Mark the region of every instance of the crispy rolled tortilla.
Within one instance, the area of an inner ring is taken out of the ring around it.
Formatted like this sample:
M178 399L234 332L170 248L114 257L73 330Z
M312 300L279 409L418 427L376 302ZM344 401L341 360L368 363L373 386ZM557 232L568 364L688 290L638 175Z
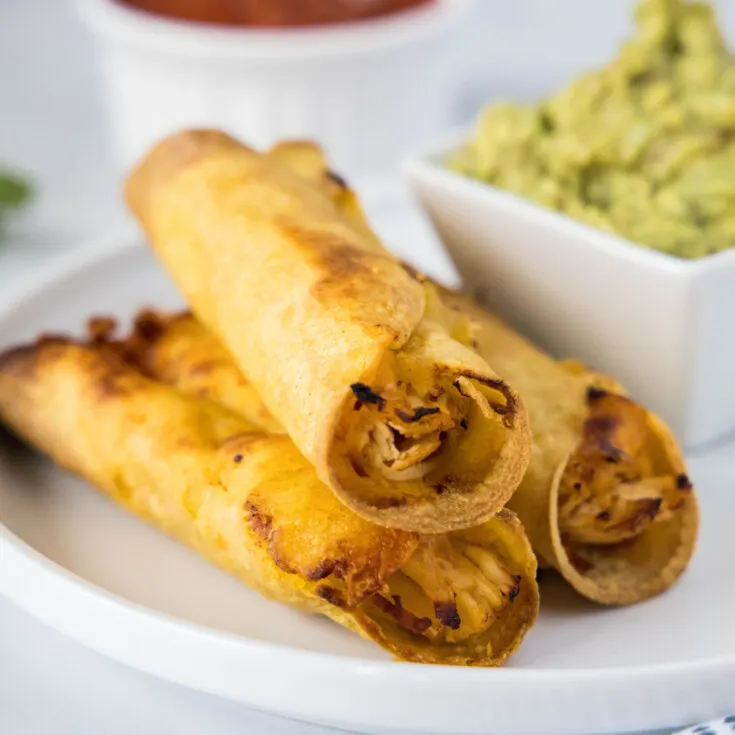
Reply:
M589 599L606 604L632 604L669 589L686 568L694 551L698 530L698 506L680 449L670 431L657 417L630 399L613 379L592 372L576 361L557 362L463 295L443 291L442 300L454 313L445 320L457 338L466 339L520 390L528 407L534 435L534 448L528 472L508 505L522 520L541 565L555 567L576 590Z
M518 520L509 510L471 530L422 537L414 533L377 526L353 513L324 485L287 436L268 434L213 402L179 392L136 371L118 349L101 343L81 344L62 338L48 338L0 355L0 417L7 426L68 469L84 477L124 507L176 537L269 598L328 617L376 642L400 660L448 664L499 665L516 649L537 613L536 561Z
M107 317L92 318L87 326L91 343L117 349L124 358L151 377L162 382L176 387L183 392L214 401L238 413L251 424L271 434L285 434L284 430L268 410L250 382L246 379L220 341L188 312L168 316L152 310L144 310L136 317L131 335L124 343L113 341L116 324L115 320Z
M472 350L452 339L434 315L435 287L387 253L365 222L358 205L337 176L317 181L313 146L304 145L301 158L289 146L261 155L219 132L191 130L166 140L151 152L129 178L126 199L147 233L154 249L179 286L196 316L218 337L260 395L266 407L341 500L360 515L381 525L426 533L438 533L473 526L495 515L518 486L529 461L531 440L526 414L517 393Z
M589 371L577 362L558 363L464 297L446 292L442 295L448 307L444 319L456 338L473 344L481 351L493 351L491 355L523 389L534 417L535 448L528 473L509 505L522 519L542 565L555 567L578 592L595 601L607 604L631 604L666 590L686 568L694 549L699 521L696 499L677 444L660 420L627 398L615 381ZM201 376L197 388L210 398L243 414L256 415L259 397L251 391L234 394L228 389L238 374L237 367L214 337L189 314L167 315L145 312L138 317L133 334L126 342L130 357L164 381L190 391L190 374ZM208 371L212 356L216 356L218 370Z
M329 198L340 213L361 236L370 240L374 249L382 251L383 245L371 228L357 196L344 179L330 168L324 152L319 145L312 141L304 140L286 140L275 145L266 153L267 157L281 166L286 167L310 184L319 189Z

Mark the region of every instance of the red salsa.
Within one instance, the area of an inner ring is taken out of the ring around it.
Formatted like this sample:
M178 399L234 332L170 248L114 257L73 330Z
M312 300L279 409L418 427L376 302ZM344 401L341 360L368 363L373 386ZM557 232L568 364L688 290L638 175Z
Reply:
M117 0L123 4L158 15L189 21L230 26L285 27L322 25L349 22L381 17L431 3L436 0Z

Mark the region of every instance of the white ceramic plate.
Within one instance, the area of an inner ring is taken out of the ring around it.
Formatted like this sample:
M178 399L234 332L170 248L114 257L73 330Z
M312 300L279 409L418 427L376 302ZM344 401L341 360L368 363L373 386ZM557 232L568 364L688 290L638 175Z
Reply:
M735 464L722 455L694 462L691 470L700 487L703 510L702 543L691 568L681 583L667 595L631 609L607 610L584 603L552 578L543 583L543 614L510 666L502 670L474 670L393 663L381 650L323 619L308 617L265 600L166 537L117 508L90 488L2 439L0 451L0 591L43 621L106 655L175 682L295 718L367 732L484 733L488 735L606 733L635 731L678 726L723 714L734 705L735 688L735 567L732 563L731 519L735 517L735 496L730 487ZM75 255L45 274L19 299L0 307L0 347L32 337L42 330L76 330L91 312L125 316L144 304L175 306L179 298L146 249L124 241L92 254ZM403 216L393 220L382 220L411 252L402 251L437 275L443 260L426 233Z

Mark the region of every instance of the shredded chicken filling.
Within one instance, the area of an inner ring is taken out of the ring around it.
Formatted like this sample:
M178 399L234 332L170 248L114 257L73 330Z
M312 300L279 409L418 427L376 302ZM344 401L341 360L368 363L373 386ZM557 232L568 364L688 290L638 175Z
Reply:
M363 384L354 384L352 388L355 400L347 434L348 449L351 463L357 474L364 477L376 473L391 481L422 479L435 468L440 453L456 441L455 432L468 429L471 420L472 406L476 404L485 418L511 415L513 408L509 399L497 390L498 398L503 398L506 403L495 403L467 377L461 377L450 383L440 382L420 396L411 386L397 380L377 390Z
M372 597L371 604L383 614L389 616L399 625L410 632L440 643L457 643L488 630L519 593L522 577L511 574L506 564L494 550L457 539L450 541L444 536L422 543L407 564L389 579L385 589Z
M691 485L685 474L658 473L650 448L652 433L646 410L624 397L593 388L588 391L589 416L584 426L584 438L568 463L559 490L558 518L562 538L568 547L576 545L614 545L636 538L655 522L668 518L683 506Z

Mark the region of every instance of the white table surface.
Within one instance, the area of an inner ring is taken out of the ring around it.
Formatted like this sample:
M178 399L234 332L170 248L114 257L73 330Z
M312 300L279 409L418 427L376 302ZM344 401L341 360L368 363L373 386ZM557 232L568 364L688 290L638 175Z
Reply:
M119 200L119 183L105 151L104 118L98 102L91 43L71 15L68 0L0 0L0 165L12 165L30 174L39 192L33 205L13 224L0 246L0 292L15 286L47 260L84 245L126 222ZM126 735L263 733L269 735L325 735L332 731L251 712L240 706L164 682L101 657L49 629L0 597L0 734L9 735ZM560 0L552 5L544 0L517 0L513 3L479 0L486 22L474 25L474 43L466 43L466 66L480 66L487 71L466 84L465 111L476 105L479 94L536 95L588 63L605 59L625 30L632 0ZM533 53L550 34L556 53L541 60ZM729 27L734 26L735 6L727 5ZM575 19L588 29L583 35L574 35ZM537 12L541 21L528 25Z

